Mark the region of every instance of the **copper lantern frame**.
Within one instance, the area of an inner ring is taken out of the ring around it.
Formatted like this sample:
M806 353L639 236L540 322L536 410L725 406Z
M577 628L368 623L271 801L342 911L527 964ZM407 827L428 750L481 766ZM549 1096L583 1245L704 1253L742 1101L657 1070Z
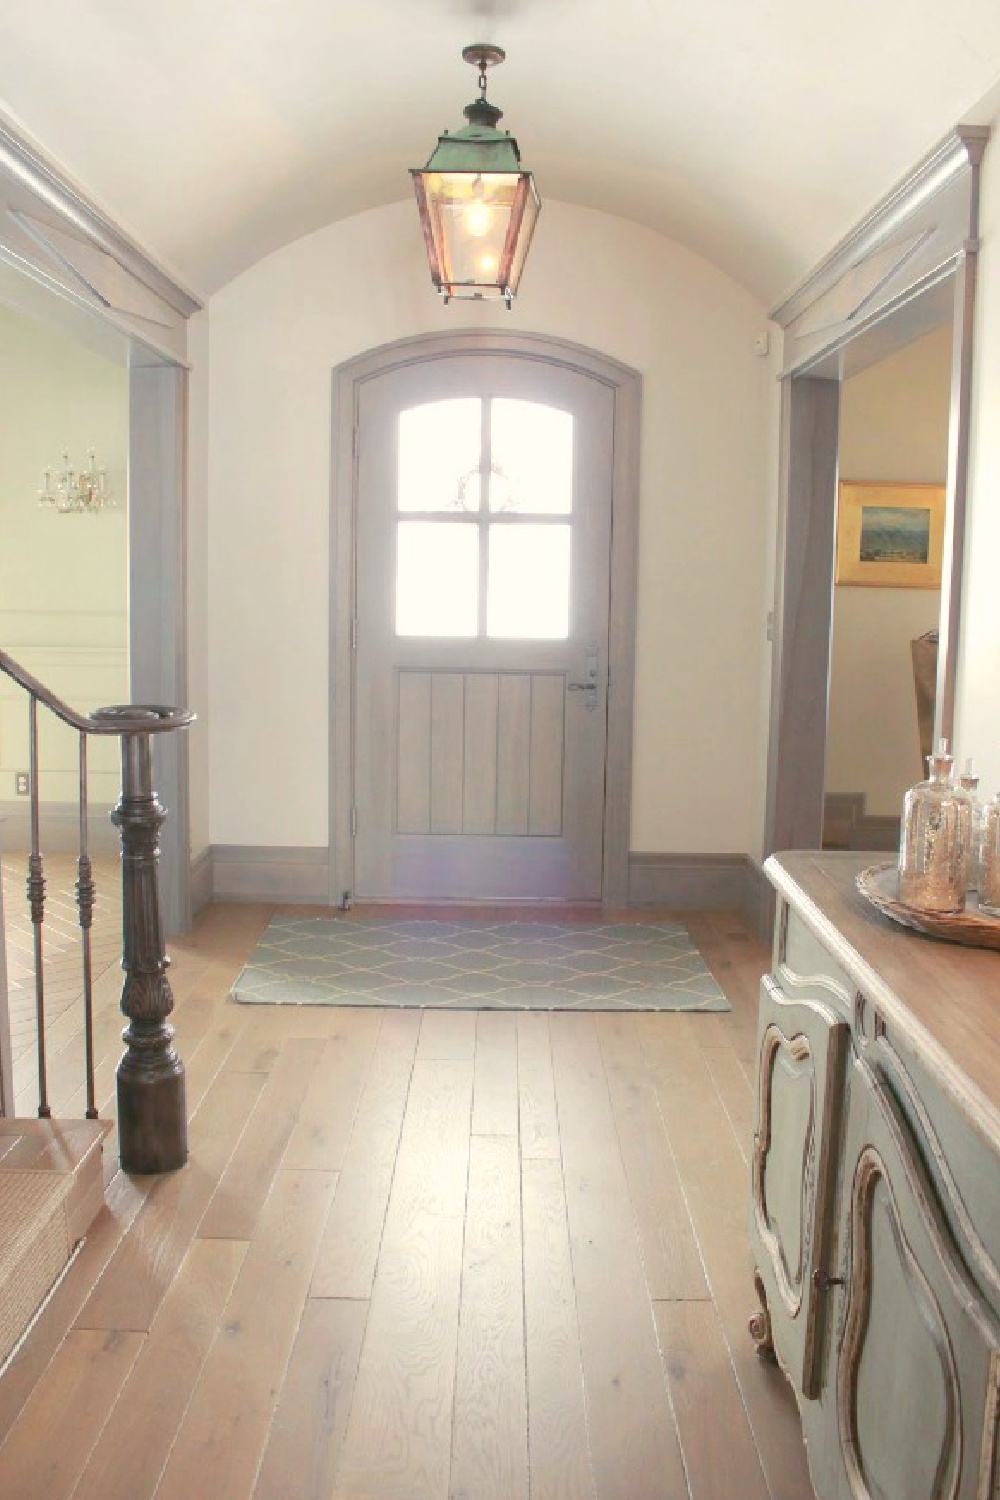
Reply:
M503 111L486 100L486 69L504 60L503 49L483 43L464 48L463 59L479 67L480 96L463 110L468 124L454 133L444 131L425 167L411 170L432 281L445 301L502 299L511 308L542 204L532 174L522 167L518 144L509 132L497 129ZM485 224L491 229L491 249L476 257L474 236L486 234ZM469 227L477 210L480 216L476 229Z

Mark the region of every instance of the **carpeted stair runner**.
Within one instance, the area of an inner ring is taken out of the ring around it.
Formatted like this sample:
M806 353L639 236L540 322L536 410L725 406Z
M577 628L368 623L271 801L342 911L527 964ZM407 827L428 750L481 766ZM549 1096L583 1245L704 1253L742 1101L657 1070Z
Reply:
M33 1315L67 1264L76 1243L83 1237L103 1203L102 1139L108 1127L101 1122L68 1122L0 1119L0 1369L30 1322Z

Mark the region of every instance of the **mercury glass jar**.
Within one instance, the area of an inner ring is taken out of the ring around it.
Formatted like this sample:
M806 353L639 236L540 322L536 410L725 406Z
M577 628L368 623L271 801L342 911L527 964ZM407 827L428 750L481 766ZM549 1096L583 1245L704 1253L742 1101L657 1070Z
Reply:
M929 912L952 913L964 910L967 892L972 810L969 794L952 780L953 758L947 752L947 742L942 740L937 751L930 759L930 779L909 789L904 800L899 861L899 900L915 908Z
M993 916L1000 916L1000 794L985 806L983 824L982 853L982 870L979 905L981 910Z
M964 771L959 778L959 785L968 793L970 800L970 843L968 873L968 891L977 893L980 888L982 869L982 845L984 808L978 794L979 778L973 771L972 759L967 759Z

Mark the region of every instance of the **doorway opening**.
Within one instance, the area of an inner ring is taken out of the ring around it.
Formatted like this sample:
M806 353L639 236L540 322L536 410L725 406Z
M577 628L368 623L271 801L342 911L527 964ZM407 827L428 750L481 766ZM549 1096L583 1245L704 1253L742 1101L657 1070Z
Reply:
M942 535L940 615L933 737L952 738L959 660L979 215L979 173L989 131L961 125L912 170L771 315L785 331L781 395L779 504L764 853L822 847L838 503L840 408L845 381L945 326L942 341L950 344L947 455ZM767 891L762 898L761 931L771 926L773 895Z
M129 700L130 678L128 490L129 426L128 339L90 323L71 331L5 302L0 295L0 401L4 436L0 457L0 645L53 692L82 711ZM51 849L76 849L78 750L76 733L46 714L39 725L39 787L43 838ZM0 815L5 859L29 847L28 721L23 695L8 686L0 694ZM89 762L90 836L96 852L115 855L119 841L106 816L117 797L121 769L116 744L109 739L94 744ZM91 513L75 510L69 487L92 463L102 475L106 504Z
M542 338L471 333L392 345L338 370L335 381L335 436L341 457L336 478L332 614L331 901L349 894L368 901L534 901L620 905L626 904L631 762L639 377L588 350Z
M948 457L952 353L952 328L945 322L895 352L863 367L855 360L841 385L838 456L838 506L825 767L823 845L825 849L897 850L904 790L924 776L924 758L931 753L941 601L941 550Z

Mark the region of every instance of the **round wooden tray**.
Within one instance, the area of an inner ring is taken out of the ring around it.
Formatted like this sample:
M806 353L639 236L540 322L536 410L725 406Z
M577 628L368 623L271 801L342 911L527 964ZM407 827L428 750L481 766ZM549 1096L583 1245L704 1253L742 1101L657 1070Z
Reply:
M903 903L898 899L898 866L888 863L867 868L857 875L857 887L861 894L882 913L900 924L930 936L965 945L1000 949L1000 918L989 916L979 911L977 896L969 896L965 912L950 914L926 912Z

